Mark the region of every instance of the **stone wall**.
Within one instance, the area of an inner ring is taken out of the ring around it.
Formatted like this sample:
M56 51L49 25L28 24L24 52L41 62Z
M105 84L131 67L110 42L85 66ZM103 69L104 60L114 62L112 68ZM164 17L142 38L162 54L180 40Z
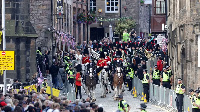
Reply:
M199 83L200 77L200 70L198 66L198 36L200 33L199 25L198 21L200 20L200 16L195 16L200 14L200 4L198 3L193 3L194 1L187 0L183 1L175 0L169 3L170 10L170 14L168 18L169 34L169 39L170 41L169 46L170 64L172 67L174 74L175 81L174 86L175 87L177 83L176 79L180 77L183 78L183 82L186 87L187 93L189 89L197 89L200 85L200 81ZM180 10L179 4L184 4L180 2L186 2L184 8L183 6Z
M33 25L34 29L35 27L36 32L38 35L38 37L36 41L36 47L40 47L42 48L42 52L43 54L46 49L52 49L52 33L48 31L48 27L49 29L52 25L51 16L51 0L30 0L30 20Z
M151 9L151 5L149 5L143 4L145 5L141 5L140 7L140 11L139 15L140 13L139 20L140 28L140 32L143 32L147 34L149 33L149 25L150 21ZM144 35L147 36L149 35Z
M140 13L140 1L138 0L122 0L122 7L121 5L122 11L122 18L123 16L126 17L132 17L135 21L137 25L135 29L137 33L137 35L139 35L139 31L140 33L139 28L140 28L139 21L140 17L139 19ZM125 8L126 6L127 10L126 12L124 8Z
M31 78L32 75L37 72L36 65L36 52L35 54L36 46L35 44L36 38L26 37L6 37L6 41L7 43L6 48L7 46L6 50L11 51L15 51L15 70L9 71L7 71L7 78L18 79L22 81L23 82L27 79Z

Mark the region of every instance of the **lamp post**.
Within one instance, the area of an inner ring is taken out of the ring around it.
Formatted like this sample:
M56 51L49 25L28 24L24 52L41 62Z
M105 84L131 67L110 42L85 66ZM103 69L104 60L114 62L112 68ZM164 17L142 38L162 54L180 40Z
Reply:
M3 40L3 51L7 50L6 49L6 42L5 38L6 40L5 35L5 0L2 0L2 26ZM4 70L3 75L4 75L3 78L4 86L3 91L3 95L7 94L6 93L6 87L7 89L6 84L6 70Z
M86 6L87 13L87 18L88 16L88 0L85 2L87 2L87 6L86 4L87 7ZM87 44L88 42L88 21L87 23Z

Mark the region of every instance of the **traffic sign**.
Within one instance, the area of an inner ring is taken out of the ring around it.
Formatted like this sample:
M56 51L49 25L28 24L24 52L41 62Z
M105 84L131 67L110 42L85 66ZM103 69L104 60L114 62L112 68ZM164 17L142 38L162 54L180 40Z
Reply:
M15 62L15 58L14 51L0 51L0 70L14 70L15 66L14 68Z
M6 54L4 50L2 53L2 55L5 55Z

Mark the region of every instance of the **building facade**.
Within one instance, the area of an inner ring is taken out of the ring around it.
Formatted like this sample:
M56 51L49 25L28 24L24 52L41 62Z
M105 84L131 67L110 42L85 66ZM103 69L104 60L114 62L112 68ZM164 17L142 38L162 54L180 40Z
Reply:
M30 4L30 0L19 0L21 1L12 0L6 1L5 4L5 9L6 15L5 13L6 25L6 50L9 51L15 51L15 70L13 70L7 71L7 78L18 79L20 79L23 83L26 79L30 79L33 74L37 72L36 63L36 40L38 36L35 30L34 26L31 22L30 10L30 6L26 4ZM0 81L2 84L2 74L0 77ZM2 43L1 41L0 49L2 50ZM2 2L0 2L0 6L2 6ZM1 24L1 16L0 18L0 26Z
M87 41L88 40L87 31L88 31L87 28L87 24L83 22L79 23L81 22L78 22L77 18L79 14L87 15L88 11L87 12L87 7L88 5L87 4L88 0L73 0L73 29L72 33L75 38L76 42L81 44L83 41Z
M200 1L198 0L168 0L168 19L167 24L168 22L169 43L169 47L170 65L172 66L175 78L176 79L179 77L183 78L183 82L186 86L187 90L191 89L195 89L200 86L200 81L199 83L200 77L200 26Z
M151 33L156 36L158 34L166 34L166 30L165 32L164 29L163 29L166 24L166 14L167 12L166 8L167 10L166 6L167 8L166 2L167 4L167 0L152 0L152 8L151 23Z
M144 34L148 35L150 27L149 29L150 16L149 16L151 12L148 7L149 5L139 3L141 2L137 0L89 0L88 2L89 6L89 10L90 12L94 12L96 15L96 17L100 18L97 22L94 23L89 26L89 35L90 40L99 40L105 37L109 37L110 34L109 33L110 31L109 26L112 26L112 30L114 33L114 28L116 23L117 22L112 20L114 17L114 19L118 19L126 17L129 17L135 20L136 24L137 24L135 29L138 35L142 36ZM101 21L101 18L104 20L108 20L106 21ZM121 10L120 7L120 2L121 4Z

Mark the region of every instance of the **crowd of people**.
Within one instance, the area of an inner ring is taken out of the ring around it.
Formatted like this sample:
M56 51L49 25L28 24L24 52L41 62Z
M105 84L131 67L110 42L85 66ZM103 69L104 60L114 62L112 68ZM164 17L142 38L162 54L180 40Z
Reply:
M102 106L103 105L98 105L91 101L91 98L83 99L81 90L85 80L84 76L86 75L82 68L84 64L92 64L96 67L94 75L98 76L98 74L101 70L105 68L109 75L109 79L111 88L113 89L113 76L117 65L123 68L123 73L124 85L128 85L128 91L131 91L133 89L132 85L133 77L136 76L143 82L144 92L147 96L147 101L149 101L149 84L152 80L154 84L158 85L162 85L165 87L170 88L173 80L171 69L167 62L168 60L167 54L167 50L163 51L159 45L154 38L150 37L141 39L136 37L134 30L129 34L125 31L123 35L123 41L113 42L107 38L105 38L99 41L89 41L88 43L85 41L81 44L78 43L75 49L69 49L69 52L66 52L59 50L53 58L51 67L49 64L48 51L45 51L44 56L41 52L41 49L38 47L37 54L38 74L34 75L31 81L27 79L27 83L23 84L19 82L20 81L15 79L14 88L18 89L22 86L33 84L37 84L37 91L28 92L22 89L18 93L15 91L9 91L5 97L1 95L0 103L1 109L7 112L25 112L23 111L32 112L61 112L59 111L68 112L101 112L105 111ZM52 78L53 87L60 90L67 87L68 83L74 88L76 93L76 101L74 102L69 101L66 97L55 97L48 94L44 92L48 84L45 78L41 84L38 84L38 77L40 77L40 72L42 72L44 76L51 74ZM155 59L153 58L158 58L158 61L151 73L147 73L147 68L146 61ZM123 96L119 96L120 101L118 105L119 110L130 110L129 105L124 105L128 103L124 99L123 101ZM99 55L100 56L92 56L91 49ZM141 104L141 110L145 110L146 106L145 104ZM96 80L98 85L99 80L97 76ZM108 65L108 68L103 67Z

